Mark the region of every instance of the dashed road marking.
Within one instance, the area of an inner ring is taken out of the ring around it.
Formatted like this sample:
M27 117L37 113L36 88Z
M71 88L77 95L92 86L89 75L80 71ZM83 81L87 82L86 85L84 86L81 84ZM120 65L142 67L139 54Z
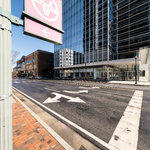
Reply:
M60 92L60 91L48 88L43 88L50 91L59 92Z
M58 83L63 84L63 83L71 85L79 85L89 87L91 87L95 86L101 88L110 89L117 90L128 91L132 91L132 92L136 90L124 88L113 87L109 87L109 84L107 87L103 86L89 85L85 84L73 83L69 82L71 83L67 82L69 83L63 82L59 82L61 81L57 82L59 81L47 81L53 83Z
M88 90L84 90L74 91L63 90L63 92L67 93L76 94L84 93L88 93Z
M78 88L83 89L91 89L91 87L83 87L81 86Z
M83 89L99 89L99 87L83 87L81 86L78 88Z

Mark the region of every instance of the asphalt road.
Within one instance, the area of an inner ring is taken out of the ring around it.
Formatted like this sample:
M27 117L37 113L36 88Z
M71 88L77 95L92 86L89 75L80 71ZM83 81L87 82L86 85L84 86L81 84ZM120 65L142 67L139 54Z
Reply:
M36 100L45 106L51 109L67 119L81 127L90 133L91 133L100 139L107 143L109 142L126 108L134 93L134 90L128 89L126 86L126 89L121 88L121 89L111 88L113 89L103 88L99 88L85 87L80 85L60 83L61 82L57 83L53 81L32 80L22 79L13 80L13 86L15 87ZM141 116L139 131L138 150L149 150L150 144L148 139L150 139L150 92L149 88L145 89L144 90L142 105ZM142 88L143 87L139 87L141 91ZM68 101L72 99L74 101ZM138 89L138 87L135 88Z

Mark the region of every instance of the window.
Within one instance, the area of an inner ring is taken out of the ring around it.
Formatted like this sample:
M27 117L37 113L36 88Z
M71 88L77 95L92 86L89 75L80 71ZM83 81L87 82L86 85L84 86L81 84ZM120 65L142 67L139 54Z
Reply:
M141 76L144 77L145 77L145 70L143 70Z
M51 57L50 59L50 63L53 63L53 59Z

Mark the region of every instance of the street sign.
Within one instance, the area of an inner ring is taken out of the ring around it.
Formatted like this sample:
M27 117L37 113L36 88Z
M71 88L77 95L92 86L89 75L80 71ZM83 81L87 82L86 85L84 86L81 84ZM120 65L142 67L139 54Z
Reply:
M62 34L64 33L62 30L62 0L24 0L24 7L25 11L23 12L23 16L25 19L25 24L24 33L41 39L52 42L56 44L62 44Z
M62 44L62 33L58 32L57 31L47 27L48 26L45 26L33 20L26 18L25 19L25 27L24 32L25 34L30 35L34 37L36 37L40 39L44 39L43 40L57 44Z

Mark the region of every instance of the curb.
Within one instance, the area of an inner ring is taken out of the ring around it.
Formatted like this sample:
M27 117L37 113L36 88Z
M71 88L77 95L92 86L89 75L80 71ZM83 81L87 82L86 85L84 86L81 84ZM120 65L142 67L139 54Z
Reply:
M49 126L37 115L26 105L17 97L13 94L13 98L17 100L31 115L44 127L51 136L53 136L60 145L67 150L74 150L71 146L58 135L53 129Z
M57 119L72 129L76 132L80 134L83 137L88 140L92 143L99 148L103 150L107 150L111 149L109 144L98 138L89 132L75 124L75 123L72 122L60 115L55 113L53 110L49 109L45 106L41 106L43 105L41 104L29 96L17 89L13 87L15 90L29 99L34 103L44 110L45 111L49 113Z

